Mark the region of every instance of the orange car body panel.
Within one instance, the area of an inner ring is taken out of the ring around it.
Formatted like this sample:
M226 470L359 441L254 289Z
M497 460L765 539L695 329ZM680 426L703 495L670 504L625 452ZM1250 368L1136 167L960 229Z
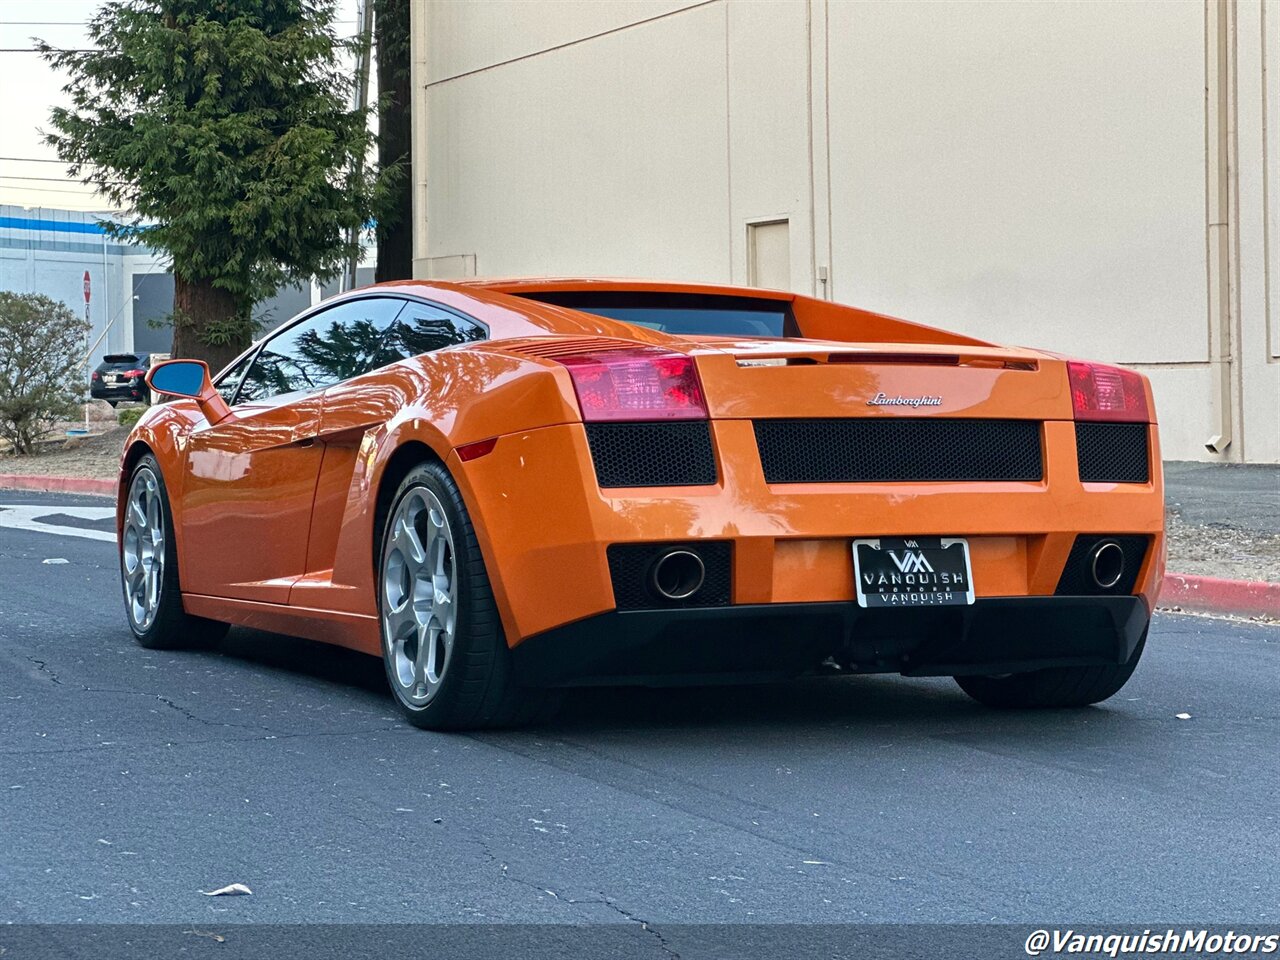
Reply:
M606 554L609 543L722 538L733 542L735 604L853 600L853 537L935 535L968 537L978 597L1052 595L1076 533L1143 534L1154 538L1135 590L1152 608L1163 575L1164 516L1160 453L1149 385L1151 479L1148 483L1084 484L1077 478L1073 411L1063 359L1040 351L1006 348L884 316L792 294L714 285L572 279L391 283L359 292L405 294L443 304L487 325L490 339L402 361L329 388L287 407L241 405L218 424L206 420L196 400L180 400L154 407L141 419L126 447L121 484L139 453L149 448L159 460L169 489L186 607L193 614L340 644L379 655L374 559L378 489L390 462L408 444L422 445L446 464L462 491L484 556L509 644L615 608ZM718 466L718 481L705 487L600 489L567 368L525 349L547 337L629 339L693 355L705 391ZM753 417L1001 417L1042 421L1045 480L1033 482L767 484L751 422ZM769 340L674 336L530 300L520 294L572 290L665 291L774 299L787 302L805 339ZM865 402L879 393L942 397L926 411ZM459 446L497 437L492 452L464 463L455 452Z

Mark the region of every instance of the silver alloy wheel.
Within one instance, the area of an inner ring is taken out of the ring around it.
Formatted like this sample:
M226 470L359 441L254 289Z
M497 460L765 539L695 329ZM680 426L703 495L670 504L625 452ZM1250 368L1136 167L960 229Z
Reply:
M153 624L160 604L164 572L165 548L164 504L158 479L149 467L143 467L135 474L129 490L125 515L122 553L123 583L127 612L136 631L145 632Z
M455 638L457 581L452 534L442 504L430 490L420 487L412 489L399 503L388 529L382 560L382 631L384 652L399 696L413 707L423 707L438 693L450 661Z

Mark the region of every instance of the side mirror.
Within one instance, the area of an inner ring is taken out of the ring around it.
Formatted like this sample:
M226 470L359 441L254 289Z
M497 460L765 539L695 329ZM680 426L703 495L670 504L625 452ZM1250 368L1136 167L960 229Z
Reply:
M173 360L158 364L150 369L145 378L149 387L156 392L164 395L195 399L207 420L214 425L230 415L230 408L212 385L207 364L197 360Z
M205 384L210 380L207 366L203 361L185 360L175 360L160 364L153 368L146 378L152 389L159 393L175 396L198 399L204 391Z

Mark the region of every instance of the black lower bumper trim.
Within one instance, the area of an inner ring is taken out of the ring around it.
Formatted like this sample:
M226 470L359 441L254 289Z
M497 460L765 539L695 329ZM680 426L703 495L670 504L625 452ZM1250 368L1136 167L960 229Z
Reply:
M776 679L807 672L831 656L854 672L936 676L1015 673L1057 666L1115 664L1129 661L1151 618L1145 603L1138 597L1049 597L983 598L968 606L865 610L850 602L774 604L645 611L612 611L525 639L511 651L520 680L530 685L673 684Z

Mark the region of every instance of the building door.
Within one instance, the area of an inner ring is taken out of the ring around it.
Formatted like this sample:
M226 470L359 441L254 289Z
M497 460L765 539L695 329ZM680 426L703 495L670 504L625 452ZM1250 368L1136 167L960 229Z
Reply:
M789 221L783 219L774 221L748 224L748 283L753 286L774 289L791 290L791 269Z
M169 353L172 346L173 331L169 319L173 310L174 279L170 272L137 272L132 275L133 313L133 333L132 350L136 353Z

